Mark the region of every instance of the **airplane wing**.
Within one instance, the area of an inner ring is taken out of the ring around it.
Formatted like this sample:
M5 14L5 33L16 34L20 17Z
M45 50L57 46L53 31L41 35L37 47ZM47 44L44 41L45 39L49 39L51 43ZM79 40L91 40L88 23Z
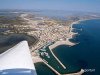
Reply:
M32 60L29 48L27 41L23 41L19 43L10 49L5 52L1 54L0 55L0 75L37 75L35 67Z

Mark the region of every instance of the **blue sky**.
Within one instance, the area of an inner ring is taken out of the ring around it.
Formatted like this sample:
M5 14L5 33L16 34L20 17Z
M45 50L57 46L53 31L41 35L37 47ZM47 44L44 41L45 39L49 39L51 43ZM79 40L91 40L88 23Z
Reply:
M66 10L71 11L69 10L74 11L87 11L100 12L100 0L0 0L0 9L46 9L61 10Z

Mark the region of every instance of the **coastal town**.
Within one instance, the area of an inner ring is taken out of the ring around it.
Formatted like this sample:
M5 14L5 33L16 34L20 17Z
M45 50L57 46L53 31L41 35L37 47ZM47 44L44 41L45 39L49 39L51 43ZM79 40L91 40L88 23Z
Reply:
M100 23L100 0L0 0L0 75L100 75Z
M78 33L76 33L72 32L73 28L72 26L75 24L79 23L82 20L90 19L90 17L88 18L84 17L86 18L80 18L82 19L75 17L70 17L71 19L67 21L61 22L62 21L52 19L45 17L36 16L31 14L23 13L22 15L21 13L19 17L17 17L17 21L16 19L13 24L4 24L0 26L1 29L5 29L6 28L7 30L3 32L0 33L4 35L13 34L24 34L32 36L37 38L38 40L35 44L31 45L31 47L30 48L34 64L35 63L42 62L44 63L52 70L58 75L63 75L60 73L51 66L52 65L47 63L49 62L47 61L48 59L50 60L54 60L49 58L52 56L55 60L56 59L55 63L57 63L61 65L63 69L66 69L66 66L64 65L63 64L57 57L53 52L52 50L56 47L63 44L70 46L72 46L78 43L73 43L68 40L72 38ZM75 75L81 75L84 71L82 68L81 71L77 73L75 73ZM52 55L49 54L49 52L47 52L45 48L49 46L50 52ZM45 56L48 58L46 61L46 59L40 57L42 57ZM71 75L69 74L62 74L65 75ZM18 20L19 24L17 22ZM94 18L93 16L92 18ZM73 74L74 75L74 72Z
M70 24L66 23L65 23L66 25L59 24L57 21L50 19L43 17L45 18L41 17L37 17L40 19L38 20L33 20L30 18L27 17L30 15L26 14L23 14L19 17L21 17L22 21L25 20L23 21L27 23L25 24L26 23L19 25L15 24L15 25L4 24L1 26L0 27L1 28L7 28L11 29L4 32L2 33L5 34L20 33L24 33L28 35L35 36L39 39L39 41L32 49L32 51L35 51L37 49L41 48L41 47L49 42L53 42L59 40L66 40L66 37L69 38L71 34L70 35L68 34L70 31L71 26L70 28L70 26L71 22L68 23ZM37 18L36 16L35 18Z

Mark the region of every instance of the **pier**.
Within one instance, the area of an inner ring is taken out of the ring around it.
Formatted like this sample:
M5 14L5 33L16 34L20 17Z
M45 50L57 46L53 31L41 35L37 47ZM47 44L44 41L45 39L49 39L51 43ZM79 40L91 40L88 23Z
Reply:
M52 45L49 46L49 49L52 54L54 57L65 70L66 68L67 67L63 65L63 64L56 56L53 52L52 49L53 49L58 46L63 44L68 45L72 45L70 46L76 45L68 40L70 39L65 40L67 41L58 41Z
M51 69L55 74L60 75L81 75L85 72L84 71L82 68L81 71L74 73L66 74L62 74L60 73L51 66L48 64L48 62L43 59L43 63Z
M60 65L64 71L65 69L66 71L66 73L63 74L59 72L61 71L59 70L58 70L51 65L54 63L50 64L49 63L49 62L43 58L42 57L42 61L40 62L42 62L49 68L57 75L81 75L85 72L84 71L82 68L81 71L75 73L65 74L67 73L67 67L60 61L58 57L54 54L52 50L56 47L60 45L64 45L62 44L68 45L69 42L69 46L70 45L72 46L76 44L71 42L70 43L69 39L65 39L68 41L64 41L62 40L58 41L55 43L51 45L48 45L47 43L46 47L43 48L46 48L48 46L50 52L53 57L53 59L57 60L58 65L56 65L56 66Z
M43 63L49 67L52 71L58 75L62 75L57 71L51 66L46 62L45 61L43 58Z
M77 44L69 41L70 38L66 38L66 40L61 40L57 41L53 44L49 46L49 50L50 48L51 50L60 45L64 45L73 46Z
M49 47L50 51L54 57L64 69L66 69L66 65L65 67L62 62L57 58L51 49L49 45Z

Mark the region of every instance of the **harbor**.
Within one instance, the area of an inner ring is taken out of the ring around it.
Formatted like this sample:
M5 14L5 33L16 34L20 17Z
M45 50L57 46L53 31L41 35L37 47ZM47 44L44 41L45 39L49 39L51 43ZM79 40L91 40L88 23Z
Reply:
M54 54L52 50L50 50L50 46L51 46L56 43L50 43L48 44L47 44L39 50L40 54L40 58L41 57L43 61L41 61L45 63L43 64L45 64L54 72L58 75L67 75L69 73L73 74L74 73L80 72L82 73L83 73L83 71L81 72L81 69L79 70L80 69L76 70L75 70L68 72L67 72L69 69L69 67L64 65L60 59L59 61L59 58ZM54 64L55 62L55 66Z

